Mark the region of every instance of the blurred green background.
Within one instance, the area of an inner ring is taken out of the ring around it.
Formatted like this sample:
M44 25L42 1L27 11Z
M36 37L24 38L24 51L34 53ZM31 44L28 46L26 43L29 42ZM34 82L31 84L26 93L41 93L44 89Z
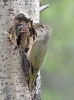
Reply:
M51 37L49 42L49 46L48 49L47 54L41 68L42 84L42 100L74 100L74 0L43 0L43 5L48 4L50 4L50 7L41 13L40 18L40 22L48 25L51 29Z

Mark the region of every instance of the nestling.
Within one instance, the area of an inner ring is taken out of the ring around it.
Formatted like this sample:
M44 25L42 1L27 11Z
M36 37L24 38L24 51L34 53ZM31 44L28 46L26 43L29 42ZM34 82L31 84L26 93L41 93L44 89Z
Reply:
M30 44L31 46L34 40L35 34L34 30L32 26L32 21L28 18L26 18L24 14L18 14L17 18L16 16L14 20L14 25L12 25L12 27L10 29L9 33L9 37L11 41L15 46L20 45L20 47L24 50L25 50L26 53L30 47Z

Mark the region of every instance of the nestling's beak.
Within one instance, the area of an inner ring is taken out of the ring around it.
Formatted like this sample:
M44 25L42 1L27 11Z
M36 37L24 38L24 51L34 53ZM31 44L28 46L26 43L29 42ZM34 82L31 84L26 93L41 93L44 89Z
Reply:
M27 33L29 31L25 28L23 28L22 31L23 33Z

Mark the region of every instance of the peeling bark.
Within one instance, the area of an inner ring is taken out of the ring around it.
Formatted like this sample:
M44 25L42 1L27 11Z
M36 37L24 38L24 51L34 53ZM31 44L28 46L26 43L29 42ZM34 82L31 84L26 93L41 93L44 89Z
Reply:
M15 50L14 47L14 45L10 43L8 37L9 37L9 33L8 32L10 27L13 23L13 21L14 17L20 13L21 13L25 14L29 19L30 17L32 21L33 19L33 23L38 23L39 21L39 4L38 0L0 0L0 99L3 100L40 100L41 96L41 79L40 72L38 73L37 84L35 88L34 86L34 89L31 94L29 91L28 85L26 81L26 77L23 70L22 66L23 64L23 60L21 55L20 54L18 49Z

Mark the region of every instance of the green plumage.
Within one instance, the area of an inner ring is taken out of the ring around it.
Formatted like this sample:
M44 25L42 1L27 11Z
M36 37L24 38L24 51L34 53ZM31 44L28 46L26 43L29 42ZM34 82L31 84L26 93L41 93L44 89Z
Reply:
M50 31L48 27L47 29L47 26L41 27L43 26L39 26L36 30L37 33L38 31L37 37L35 41L32 46L32 48L30 54L31 70L30 68L29 73L29 86L31 91L33 87L36 80L37 74L41 66L47 51L47 46L50 34L49 35Z

